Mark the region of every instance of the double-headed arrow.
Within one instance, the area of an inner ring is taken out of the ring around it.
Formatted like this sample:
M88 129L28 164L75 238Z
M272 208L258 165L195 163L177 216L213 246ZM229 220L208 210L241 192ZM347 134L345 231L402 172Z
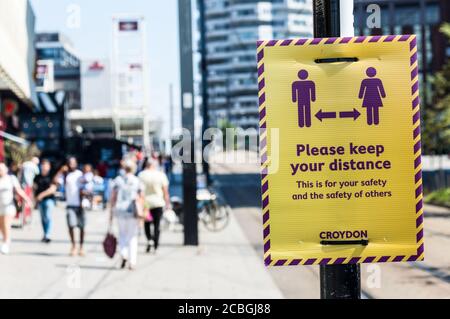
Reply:
M315 114L316 118L320 120L322 123L323 119L336 119L337 117L337 113L335 112L324 112L321 110ZM353 111L349 111L339 112L339 118L353 118L354 120L358 119L360 115L359 111L354 108Z

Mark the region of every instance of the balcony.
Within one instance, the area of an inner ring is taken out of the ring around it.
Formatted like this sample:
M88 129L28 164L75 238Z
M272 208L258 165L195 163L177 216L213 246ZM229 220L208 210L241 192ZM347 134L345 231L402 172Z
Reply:
M234 108L236 107L229 109L229 114L231 115L246 116L250 115L257 116L258 112L258 108L257 107L253 108Z
M256 95L254 96L238 96L233 98L233 102L236 103L240 103L238 104L245 103L255 103L255 105L257 105L258 99Z
M216 38L220 38L227 37L229 34L229 29L216 29L214 30L209 30L206 32L206 36L208 40L214 39Z
M312 14L312 10L313 6L312 5L312 0L308 0L303 3L291 0L287 0L287 4L280 4L284 9L286 6L287 5L288 10L299 10L303 12ZM275 3L274 8L278 7L277 6Z
M214 87L210 87L208 90L208 92L209 96L213 97L219 95L223 95L228 93L228 88L225 86L216 86Z
M216 64L208 65L208 70L211 72L217 71L219 72L228 71L230 67L230 63L224 63L220 64Z
M209 61L214 60L212 61L219 60L225 60L229 58L230 54L229 52L208 52L207 55L207 60Z
M212 74L208 75L208 82L211 83L224 83L228 80L228 76L226 75L210 75Z
M256 117L240 117L236 119L231 121L234 124L239 127L258 127L259 123L259 119Z
M208 100L211 107L218 106L220 106L227 105L228 101L228 99L224 97L210 97Z
M230 93L235 94L238 92L255 92L255 95L258 89L258 87L256 83L245 83L241 84L234 84L230 85L229 90Z
M231 61L229 64L229 68L232 69L236 70L237 69L241 69L250 70L248 71L255 69L256 72L256 66L257 68L256 56L254 61Z
M229 13L228 8L224 7L226 6L208 7L207 5L205 12L205 14L206 18L210 19L211 18L223 18L229 16Z

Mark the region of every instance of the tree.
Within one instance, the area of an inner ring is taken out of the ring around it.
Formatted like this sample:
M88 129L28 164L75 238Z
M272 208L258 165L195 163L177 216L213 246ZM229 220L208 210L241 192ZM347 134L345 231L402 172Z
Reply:
M222 131L223 137L223 146L225 150L228 145L227 144L227 133L233 132L233 136L232 137L228 136L228 138L233 138L233 147L235 150L237 145L235 133L236 133L236 127L227 119L222 119L218 121L218 128Z
M433 93L431 103L426 103L423 114L422 140L424 154L429 155L441 155L450 154L450 68L450 61L447 61L442 70L436 73L432 81L433 87ZM450 24L446 23L441 27L441 31L450 41Z

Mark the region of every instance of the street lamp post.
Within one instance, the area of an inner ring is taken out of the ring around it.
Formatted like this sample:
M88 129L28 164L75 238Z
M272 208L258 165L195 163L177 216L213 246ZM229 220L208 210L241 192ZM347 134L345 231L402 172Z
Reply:
M202 117L203 121L202 130L202 137L209 126L209 106L208 83L207 54L206 26L205 9L205 0L198 0L199 19L201 40L200 42L201 64L201 81L202 111ZM209 167L208 159L206 158L204 152L208 144L208 141L202 138L202 163L203 172L205 176L208 187L211 183Z
M182 127L190 132L190 137L189 148L183 150L183 196L184 218L184 244L190 246L198 246L198 225L197 202L196 194L197 192L197 174L196 170L194 141L195 137L195 128L194 121L195 117L194 108L194 88L193 65L192 30L192 23L191 0L178 0L179 20L180 58L181 99L182 115Z
M345 0L314 0L314 36L317 38L329 37L354 36L353 27L353 1ZM348 265L320 265L320 293L322 299L361 299L360 264L350 264Z

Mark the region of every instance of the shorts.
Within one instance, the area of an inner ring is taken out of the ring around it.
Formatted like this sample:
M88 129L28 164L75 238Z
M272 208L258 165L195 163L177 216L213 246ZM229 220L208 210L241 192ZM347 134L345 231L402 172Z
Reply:
M2 206L0 208L0 216L3 216L12 217L16 216L17 211L15 206L13 203L12 205Z
M67 213L66 218L67 216L67 223L69 228L73 228L77 227L81 229L84 229L85 225L85 214L84 210L80 207L67 207L66 209Z

